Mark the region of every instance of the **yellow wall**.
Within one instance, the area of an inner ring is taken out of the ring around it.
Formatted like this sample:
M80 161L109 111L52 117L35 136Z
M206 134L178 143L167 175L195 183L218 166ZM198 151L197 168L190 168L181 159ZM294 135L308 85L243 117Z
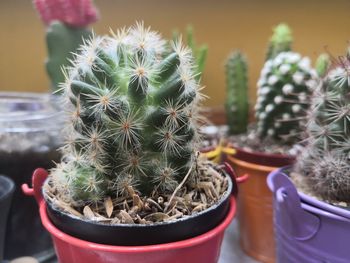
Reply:
M229 51L235 48L241 48L249 58L251 95L255 99L255 84L263 62L266 44L271 32L271 28L274 24L284 21L290 24L294 31L295 41L294 49L314 59L327 45L329 50L336 55L343 53L350 35L350 21L349 17L350 1L346 0L300 0L278 1L248 0L242 1L230 0L97 0L96 4L99 8L101 15L101 20L93 26L97 33L107 33L109 26L113 28L131 24L136 20L142 20L169 37L174 26L183 30L188 22L194 25L198 42L207 42L210 47L207 66L204 75L203 83L207 86L205 91L211 98L206 104L211 106L222 104L225 96L223 67L225 58ZM0 0L0 90L33 91L47 91L48 81L43 64L46 54L46 49L44 41L44 28L33 9L29 0Z

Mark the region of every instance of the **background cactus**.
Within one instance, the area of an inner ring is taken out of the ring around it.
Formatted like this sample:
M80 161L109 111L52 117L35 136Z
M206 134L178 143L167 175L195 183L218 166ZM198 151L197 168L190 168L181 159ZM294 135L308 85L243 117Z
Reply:
M327 200L333 200L350 202L350 102L350 61L349 56L340 58L338 62L333 64L332 68L318 87L313 96L309 117L309 122L307 127L308 139L308 144L303 153L298 160L296 167L298 173L304 175L307 180L308 184L315 193Z
M305 115L309 105L308 99L313 89L316 85L316 73L311 69L309 57L301 57L298 53L290 52L282 52L273 59L266 62L262 70L260 78L258 82L258 98L255 106L257 122L257 135L263 139L268 137L274 139L278 142L287 143L295 143L300 137L301 132L306 123Z
M199 81L204 70L208 51L208 47L205 43L199 46L197 46L195 38L194 39L193 26L189 24L186 28L186 43L187 45L192 51L196 67L194 68L196 81ZM177 30L176 29L173 33L173 40L176 40L175 41L179 38L179 34Z
M47 31L46 38L48 53L48 58L46 62L46 69L51 81L52 90L56 91L59 87L59 83L64 82L64 76L62 72L62 68L68 65L70 60L73 59L73 52L76 52L79 46L83 43L84 39L89 39L92 35L91 30L86 28L90 23L97 21L97 11L90 0L34 0L34 4L38 11L43 21L47 26Z
M247 128L249 116L248 86L247 71L247 64L246 59L243 54L239 51L234 51L228 58L226 64L226 86L227 90L226 99L226 109L227 121L229 129L229 134L232 135L244 133L247 131Z
M331 63L330 58L330 57L327 53L323 53L321 54L320 54L316 61L315 65L315 69L319 77L324 77L326 74L329 68Z
M274 59L279 53L284 52L291 51L291 47L293 39L291 30L287 24L282 23L278 25L273 29L274 32L271 38L269 43L268 48L266 55L266 61L272 59Z
M67 127L67 144L64 148L64 162L51 173L52 180L62 194L71 200L87 202L102 200L105 195L112 194L122 195L130 191L131 186L146 195L155 190L164 193L172 193L190 170L194 168L198 137L196 109L201 99L198 82L194 71L195 65L190 48L184 47L179 41L171 43L171 47L156 33L139 23L133 27L116 31L112 36L94 37L83 45L73 61L73 66L66 70L66 81L62 86L64 97L70 106L70 121Z

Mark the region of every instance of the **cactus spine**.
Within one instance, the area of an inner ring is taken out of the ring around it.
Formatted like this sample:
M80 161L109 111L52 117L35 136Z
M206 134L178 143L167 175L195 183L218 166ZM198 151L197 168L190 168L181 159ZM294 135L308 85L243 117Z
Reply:
M48 58L46 62L46 69L51 81L51 86L53 91L59 90L59 83L64 82L65 78L62 72L62 68L68 65L69 61L73 59L73 53L76 52L80 45L83 44L84 39L89 39L92 35L92 31L86 27L91 23L97 21L97 11L90 0L77 1L73 0L34 0L34 3L43 21L47 26L47 31L46 38L48 53Z
M268 52L272 58L266 61L262 70L260 78L258 82L258 97L255 107L257 123L257 134L261 139L270 138L274 139L276 142L284 144L293 144L300 138L300 134L306 122L306 112L309 106L308 99L316 85L316 74L310 65L310 59L306 57L302 57L297 53L290 51L284 52L290 49L292 36L289 29L286 25L282 24L276 27L274 35L271 40Z
M249 114L248 88L247 71L247 64L245 56L239 51L234 51L228 58L226 64L226 83L227 89L226 102L225 106L226 106L227 121L229 129L229 134L233 135L238 134L245 133L247 129Z
M296 167L299 173L305 175L310 186L317 194L328 200L350 201L350 101L350 63L349 56L340 59L339 62L332 65L333 70L330 70L316 90L313 97L307 129L308 137L308 145L299 159Z
M266 55L266 61L275 58L279 53L284 52L291 51L291 47L293 39L291 30L287 24L282 23L278 25L273 29L274 32L271 38L269 43L268 48Z
M83 45L73 61L73 66L67 69L66 81L63 85L64 96L72 109L70 113L69 134L64 152L65 161L52 172L52 180L57 182L61 192L74 201L80 200L84 202L100 200L109 193L120 195L127 193L131 185L145 195L153 190L166 194L172 192L194 165L198 136L196 108L201 97L199 93L199 84L195 78L194 63L191 50L183 46L179 41L173 42L170 49L157 32L152 31L139 22L131 28L119 30L111 36L95 37Z

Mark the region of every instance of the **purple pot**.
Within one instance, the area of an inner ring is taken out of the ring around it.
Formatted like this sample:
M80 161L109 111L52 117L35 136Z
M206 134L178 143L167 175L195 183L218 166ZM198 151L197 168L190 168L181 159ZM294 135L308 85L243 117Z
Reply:
M268 185L274 196L274 219L275 235L277 247L277 262L286 263L293 263L297 262L310 263L328 262L333 263L346 263L350 262L349 244L350 242L350 211L332 206L323 202L319 201L304 194L298 193L295 187L288 176L288 168L281 168L270 173L267 180Z

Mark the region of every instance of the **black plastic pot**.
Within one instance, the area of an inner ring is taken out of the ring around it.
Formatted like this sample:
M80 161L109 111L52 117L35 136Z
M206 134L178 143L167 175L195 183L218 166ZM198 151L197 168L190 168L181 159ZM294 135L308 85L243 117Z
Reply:
M120 246L135 246L159 244L173 242L182 240L197 236L206 232L212 229L223 221L229 209L230 196L233 188L238 189L232 185L237 183L232 183L230 176L225 175L229 182L228 190L217 204L195 215L169 222L154 223L149 225L131 224L108 225L80 219L72 216L54 208L47 199L47 210L49 218L56 227L66 233L77 238L96 243Z
M8 214L10 207L12 198L15 188L14 182L10 179L4 176L0 176L0 228L0 262L2 262L3 258L3 252L5 236L7 222Z

